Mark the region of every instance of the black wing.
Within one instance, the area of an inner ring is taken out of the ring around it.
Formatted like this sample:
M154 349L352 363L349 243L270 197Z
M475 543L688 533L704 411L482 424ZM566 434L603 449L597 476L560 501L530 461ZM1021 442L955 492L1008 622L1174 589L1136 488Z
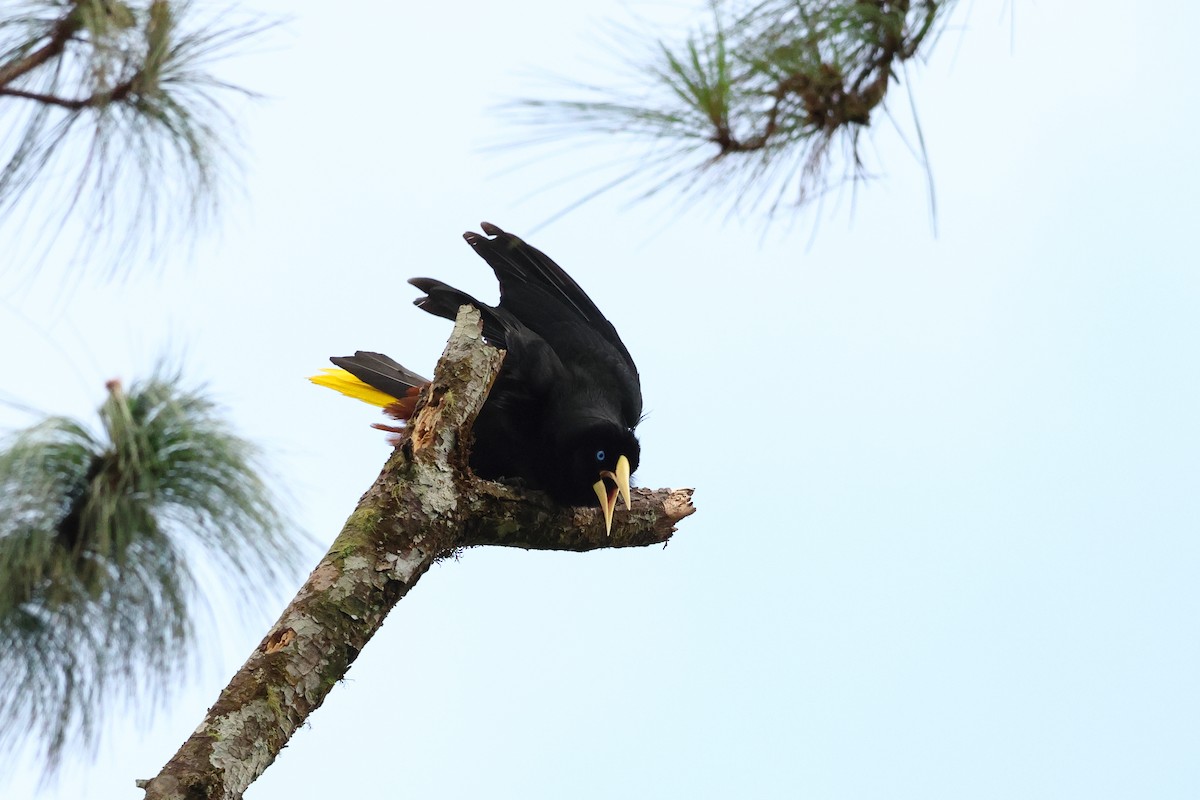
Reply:
M490 223L484 221L480 226L492 239L473 232L464 233L464 238L493 269L500 285L500 309L507 310L532 330L544 336L551 337L553 328L566 321L583 321L616 349L635 375L636 368L630 355L613 326L578 284L558 265L541 251Z

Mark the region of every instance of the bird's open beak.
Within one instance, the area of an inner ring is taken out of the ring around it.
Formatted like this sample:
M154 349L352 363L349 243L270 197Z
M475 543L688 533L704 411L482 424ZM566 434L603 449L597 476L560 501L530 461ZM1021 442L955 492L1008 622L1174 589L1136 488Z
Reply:
M628 459L623 455L618 458L615 471L604 470L600 472L600 479L592 486L604 512L607 535L611 535L611 527L613 515L617 502L618 496L623 500L627 510L631 510L630 477L630 467ZM611 489L608 485L608 480L614 484Z

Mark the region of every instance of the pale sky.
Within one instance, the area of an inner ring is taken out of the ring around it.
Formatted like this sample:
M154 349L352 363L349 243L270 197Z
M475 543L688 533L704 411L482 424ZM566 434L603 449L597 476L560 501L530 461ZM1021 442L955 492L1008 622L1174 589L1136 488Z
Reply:
M714 196L683 205L671 191L643 203L618 190L539 229L539 224L598 184L604 173L564 180L624 149L488 149L520 134L495 111L501 102L543 92L542 72L602 84L615 66L598 31L634 19L628 3L387 4L275 3L293 18L261 51L228 65L229 75L268 97L245 116L247 184L193 254L111 284L85 279L64 294L65 265L11 266L0 277L0 337L8 344L4 396L53 413L92 415L108 377L144 377L162 352L185 353L187 376L210 385L240 429L265 445L297 521L326 547L388 456L372 410L305 381L331 355L374 348L428 375L451 326L414 308L407 278L426 274L494 300L494 277L459 236L485 219L527 238L566 267L616 325L641 370L645 400L641 486L695 486L697 508L668 547L579 554L474 550L427 573L276 762L246 793L251 800L315 797L519 798L523 799L798 797L806 800L1159 799L1200 797L1200 278L1195 250L1200 179L1193 55L1200 14L1193 3L1161 2L1135 20L1129 3L971 2L925 64L909 71L936 185L937 233L933 234L924 171L885 118L868 137L875 179L771 228L752 210L727 217ZM120 709L96 763L82 759L39 795L36 764L0 778L2 798L140 798L133 779L152 777L185 739L272 621L224 612L205 636L210 662L149 724ZM684 20L704 9L676 2L637 12ZM908 96L898 91L888 105L912 140ZM0 406L0 424L25 425L31 418Z

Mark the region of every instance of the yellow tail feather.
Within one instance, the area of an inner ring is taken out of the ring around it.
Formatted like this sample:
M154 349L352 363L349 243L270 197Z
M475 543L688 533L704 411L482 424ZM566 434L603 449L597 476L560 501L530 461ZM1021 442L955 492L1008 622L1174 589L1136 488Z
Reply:
M348 396L379 407L385 407L396 402L396 398L370 386L348 372L339 368L324 368L319 375L310 376L309 380L315 384L329 388Z

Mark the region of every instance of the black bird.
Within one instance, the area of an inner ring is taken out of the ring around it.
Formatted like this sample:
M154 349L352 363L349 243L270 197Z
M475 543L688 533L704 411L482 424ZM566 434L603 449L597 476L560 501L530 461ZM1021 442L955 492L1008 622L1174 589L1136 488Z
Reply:
M518 238L485 221L481 226L488 237L469 231L463 237L492 268L499 282L500 302L495 308L433 278L415 278L408 281L426 294L413 302L429 313L453 320L462 304L473 305L481 314L485 340L507 352L501 370L475 423L470 465L482 479L521 479L529 488L542 489L562 505L585 505L599 499L608 532L618 497L630 508L629 478L639 464L640 446L634 432L643 408L637 368L615 329L576 282L548 256ZM395 418L407 420L420 390L428 381L384 355L359 350L354 356L330 358L339 369L327 369L310 380L383 407Z

